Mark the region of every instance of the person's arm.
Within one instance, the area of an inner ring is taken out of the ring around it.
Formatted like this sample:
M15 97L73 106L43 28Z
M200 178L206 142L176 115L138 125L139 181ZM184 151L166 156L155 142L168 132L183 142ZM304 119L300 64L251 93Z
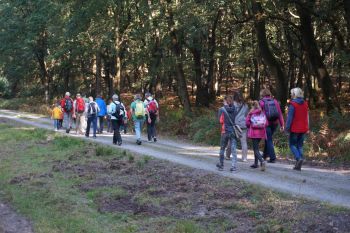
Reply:
M285 130L286 132L290 132L291 125L294 117L295 108L294 107L291 103L288 108L287 120Z
M284 118L281 110L280 105L277 100L274 100L276 104L279 114L279 122L281 130L282 131L283 131L285 126L284 123Z
M246 124L247 128L249 128L251 123L250 118L251 120L251 115L249 112L248 115L246 117Z

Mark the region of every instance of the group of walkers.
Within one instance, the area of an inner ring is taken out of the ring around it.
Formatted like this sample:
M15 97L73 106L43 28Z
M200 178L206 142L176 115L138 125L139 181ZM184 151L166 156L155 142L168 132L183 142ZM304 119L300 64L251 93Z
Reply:
M134 129L136 136L136 144L142 145L141 132L145 121L147 125L148 142L149 141L157 142L156 131L156 124L159 120L159 103L152 97L151 93L145 93L145 101L142 101L142 97L139 93L134 96L134 101L131 103L129 112L121 101L118 95L114 94L108 102L108 106L101 96L99 96L95 99L91 96L88 98L84 98L79 94L77 94L75 100L72 99L70 93L66 92L64 98L55 104L51 116L54 122L54 127L55 131L64 128L68 134L72 129L73 121L75 124L76 134L80 134L89 137L92 124L93 139L98 134L103 134L105 122L107 123L107 132L113 133L113 144L121 146L122 144L122 138L120 132L122 129L126 135L128 120L132 117L134 124Z
M309 129L308 107L307 103L303 98L303 91L299 88L293 88L291 91L291 99L288 110L286 126L284 123L283 115L279 104L277 100L273 98L271 92L267 89L263 89L260 93L261 100L257 101L253 101L250 111L239 92L234 92L233 96L225 96L223 103L223 107L220 108L218 114L219 120L222 126L221 131L220 153L219 162L216 166L219 170L223 170L224 166L225 151L226 149L226 158L229 159L232 154L232 163L230 171L237 171L237 154L236 147L239 139L242 147L242 161L246 163L248 149L247 142L247 138L252 140L254 155L254 162L250 167L254 169L259 167L259 162L262 171L266 170L266 163L276 163L276 156L273 143L273 136L279 125L281 131L289 134L289 144L296 161L295 165L293 169L300 171L303 163L303 144L305 136ZM258 146L263 139L265 142L263 153L261 154Z
M216 165L219 170L223 170L225 157L232 160L230 171L237 171L237 142L239 139L242 149L242 161L246 163L248 150L247 139L251 139L254 153L254 162L250 167L254 169L260 167L263 172L266 168L266 163L275 163L276 157L273 141L273 136L279 125L281 132L285 132L289 134L289 142L290 148L296 160L294 170L301 170L303 162L303 144L305 136L309 129L308 107L307 103L303 98L303 91L299 88L293 88L291 91L291 100L289 104L286 126L279 103L273 98L271 92L267 89L263 89L260 93L261 100L253 102L250 111L240 92L234 92L233 96L224 96L223 105L219 110L218 115L221 126L221 135L219 163ZM126 134L128 120L133 119L135 135L137 145L142 145L141 134L145 121L147 125L148 142L157 142L156 131L156 124L159 120L159 103L152 97L151 93L146 93L144 101L139 93L135 95L129 111L122 102L117 94L113 95L107 105L100 95L94 101L94 97L84 98L78 93L75 100L71 99L69 91L62 100L56 104L52 112L52 119L54 119L54 126L56 131L63 126L68 134L72 128L72 122L75 121L76 134L84 134L89 137L91 125L92 123L93 138L96 138L96 133L103 134L105 119L107 120L107 131L113 133L113 144L122 146L122 138L120 132L122 129ZM265 141L263 153L260 152L259 145L262 140Z

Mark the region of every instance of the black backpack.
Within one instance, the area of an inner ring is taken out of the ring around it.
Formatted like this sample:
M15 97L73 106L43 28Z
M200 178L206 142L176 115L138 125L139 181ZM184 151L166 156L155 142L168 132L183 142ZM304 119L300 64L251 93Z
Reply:
M71 112L71 111L73 107L73 105L71 99L67 98L65 100L64 110L67 112Z
M116 117L117 120L122 120L124 116L124 114L121 114L121 111L125 112L125 110L121 103L117 104L118 103L112 102L116 105L116 109L115 112L111 114L112 116Z
M270 98L271 99L265 99L261 100L264 102L264 110L266 117L268 121L274 121L278 119L279 119L279 112L278 110L274 99Z
M97 112L96 103L94 102L90 103L89 102L89 106L88 113L90 115L97 115Z

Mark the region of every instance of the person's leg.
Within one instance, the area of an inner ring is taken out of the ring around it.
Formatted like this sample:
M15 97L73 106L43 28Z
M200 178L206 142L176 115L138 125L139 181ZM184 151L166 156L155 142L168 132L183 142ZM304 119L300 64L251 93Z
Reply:
M247 161L248 148L247 141L247 129L243 129L242 132L242 137L240 138L242 150L242 159L243 161Z
M102 117L99 117L100 123L100 129L99 127L100 130L101 135L103 133L104 125L104 116L100 116Z
M118 145L121 145L122 143L122 138L120 132L120 127L123 123L121 119L120 121L117 121L117 127L116 134L116 138Z
M88 117L87 120L86 134L85 132L86 137L89 137L91 123L92 121L92 117Z
M259 145L260 139L253 138L255 139L252 139L253 144L254 158L254 166L257 167L258 167L258 154L260 153L259 150Z
M237 146L237 142L235 137L233 136L232 135L230 140L231 142L231 146L232 162L232 168L236 169L234 168L236 168L237 160L237 149L236 151Z
M113 119L112 121L111 119L111 123L113 130L113 144L116 144L117 142L117 130L119 130L119 128L117 126L117 120Z
M76 132L77 134L80 133L81 122L80 120L81 116L80 118L81 114L80 113L76 113Z
M304 133L300 133L299 135L298 133L297 142L297 147L300 157L300 159L303 159L303 146L305 138L305 134Z
M53 121L54 123L54 129L57 130L58 128L58 122L55 118Z
M69 124L68 113L64 112L63 123L64 130L65 128L66 130L69 128Z
M96 137L97 127L97 116L93 116L95 117L92 117L93 131L93 137Z
M299 161L301 158L298 148L298 135L295 133L290 133L289 139L289 143L290 149L293 154L296 161Z
M151 135L155 142L157 141L156 134L156 124L157 116L155 115L150 119L152 119L151 124Z
M232 152L231 149L231 142L229 138L228 140L227 146L226 149L226 153L225 151L226 155L226 157L229 161Z
M134 121L135 133L136 139L137 141L141 140L141 122L140 120L136 120Z
M147 133L148 141L151 141L152 139L152 130L151 125L153 124L149 123L148 118L147 116L146 121L147 129Z
M276 159L276 157L273 142L273 135L276 129L277 125L272 125L274 124L270 125L266 128L267 138L267 145L266 143L267 149L267 154L269 155L270 159L270 161L274 162Z
M219 155L220 155L219 162L218 166L219 164L222 168L224 164L224 157L225 149L227 145L229 138L227 134L221 134L220 146L220 150Z

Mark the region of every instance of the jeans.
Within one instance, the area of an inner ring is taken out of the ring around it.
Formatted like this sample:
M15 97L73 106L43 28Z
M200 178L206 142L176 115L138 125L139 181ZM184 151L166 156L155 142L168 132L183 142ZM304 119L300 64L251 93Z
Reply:
M144 123L144 120L142 119L136 119L135 121L134 119L134 124L136 136L136 140L142 141L141 140L141 133L142 127Z
M104 116L98 116L99 124L99 130L98 128L99 133L103 134L101 133L103 133L104 123Z
M150 115L151 121L151 123L149 123L147 119L146 123L147 121L147 129L148 139L149 141L153 139L154 138L156 138L156 129L155 125L156 125L157 116L153 114Z
M58 131L59 127L59 120L57 119L52 120L54 121L54 129L57 129Z
M86 129L86 123L85 114L83 113L76 113L76 132L80 134L84 134L84 130Z
M254 156L255 159L254 164L257 165L258 165L258 160L261 164L264 161L261 154L259 150L259 144L261 140L260 138L253 138L252 140L253 144Z
M221 135L220 156L220 164L223 165L224 161L224 156L225 150L227 146L228 142L230 142L232 157L232 167L236 167L237 159L237 151L236 153L237 142L235 136L232 134L234 133L225 133Z
M110 116L107 116L107 132L113 132L113 128L111 118Z
M289 142L290 148L294 156L297 161L301 159L303 159L303 145L305 137L305 134L303 133L292 133L291 131L289 138Z
M247 138L247 129L242 129L242 138L241 136L240 141L242 149L242 160L246 160L247 158L248 151ZM229 141L226 151L226 157L228 157L229 158L231 154L231 144Z
M275 160L276 158L273 142L273 138L272 138L275 131L277 127L278 126L274 124L270 124L270 125L266 127L266 130L267 138L265 141L264 152L263 154L264 158L269 157L270 157L270 160Z
M68 112L64 112L63 127L67 130L69 130L71 128L72 124L72 113L70 112L66 113Z
M87 120L87 125L86 134L84 134L88 137L89 137L91 122L93 125L93 136L96 137L97 125L97 116L93 115L95 116L89 116Z
M113 142L114 144L118 143L122 143L122 139L120 133L120 126L122 125L122 121L120 120L112 119L111 122L113 129L114 134L113 135Z

